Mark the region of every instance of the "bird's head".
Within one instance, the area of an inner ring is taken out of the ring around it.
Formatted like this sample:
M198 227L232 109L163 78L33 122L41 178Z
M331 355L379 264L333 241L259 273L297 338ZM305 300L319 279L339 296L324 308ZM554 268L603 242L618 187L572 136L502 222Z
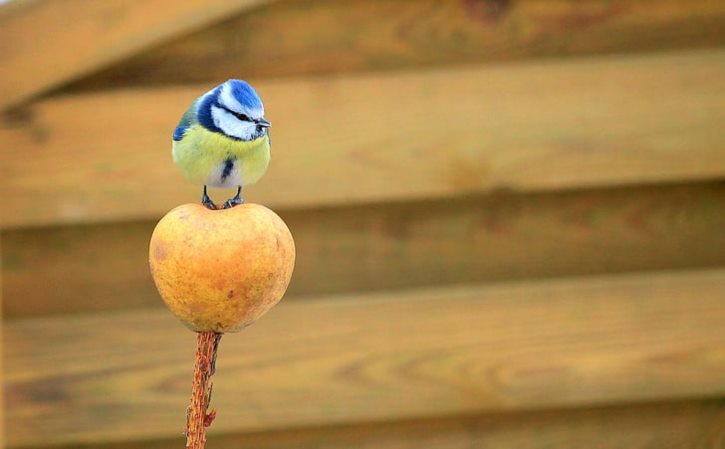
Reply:
M201 124L208 129L238 140L250 141L266 135L271 124L264 117L264 106L258 94L246 81L231 79L211 90L203 96L198 107L198 117Z

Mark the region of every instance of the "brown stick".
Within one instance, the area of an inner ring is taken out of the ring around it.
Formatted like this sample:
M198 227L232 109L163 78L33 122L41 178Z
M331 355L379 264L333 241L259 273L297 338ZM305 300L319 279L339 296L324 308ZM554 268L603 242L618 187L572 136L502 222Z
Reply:
M194 376L192 386L191 403L187 411L187 419L186 434L187 438L186 449L204 449L206 439L205 428L210 426L216 415L214 408L208 414L207 412L211 398L212 386L211 379L215 371L216 354L222 334L213 332L198 332L198 344L195 359Z

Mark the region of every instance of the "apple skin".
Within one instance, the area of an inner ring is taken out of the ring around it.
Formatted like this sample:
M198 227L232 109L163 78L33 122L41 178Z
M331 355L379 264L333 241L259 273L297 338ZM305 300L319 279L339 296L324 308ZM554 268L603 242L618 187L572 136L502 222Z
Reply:
M236 332L251 324L281 300L289 284L295 263L295 247L291 233L281 218L271 210L261 205L245 203L228 209L211 210L199 204L184 204L170 211L158 223L152 235L149 248L149 258L152 277L162 298L173 314L193 331Z

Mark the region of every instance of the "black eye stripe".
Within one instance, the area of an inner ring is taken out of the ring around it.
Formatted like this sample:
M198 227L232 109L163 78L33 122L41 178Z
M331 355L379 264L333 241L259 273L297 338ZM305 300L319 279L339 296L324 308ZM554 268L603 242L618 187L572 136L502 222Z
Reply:
M244 114L240 114L235 112L233 112L233 116L234 115L241 120L250 122L252 121L248 116Z
M245 114L238 113L223 106L224 105L219 105L221 108L233 115L240 120L249 122L253 122L253 121L250 117Z

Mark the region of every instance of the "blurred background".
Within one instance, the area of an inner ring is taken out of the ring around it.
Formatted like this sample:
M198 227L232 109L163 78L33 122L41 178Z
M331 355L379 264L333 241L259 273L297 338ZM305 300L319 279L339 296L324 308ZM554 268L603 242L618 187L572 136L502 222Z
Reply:
M441 1L13 0L0 5L0 156L4 417L5 446L12 448L181 448L196 338L164 309L148 272L147 249L152 228L162 215L178 204L198 201L199 188L188 184L170 161L171 132L192 99L228 78L248 79L263 97L272 127L273 159L266 178L246 191L246 200L271 206L285 219L297 240L298 262L286 299L253 327L222 339L212 405L220 412L210 431L208 447L281 449L646 448L720 447L725 437L725 3L719 0L453 0ZM218 202L233 192L212 191Z

